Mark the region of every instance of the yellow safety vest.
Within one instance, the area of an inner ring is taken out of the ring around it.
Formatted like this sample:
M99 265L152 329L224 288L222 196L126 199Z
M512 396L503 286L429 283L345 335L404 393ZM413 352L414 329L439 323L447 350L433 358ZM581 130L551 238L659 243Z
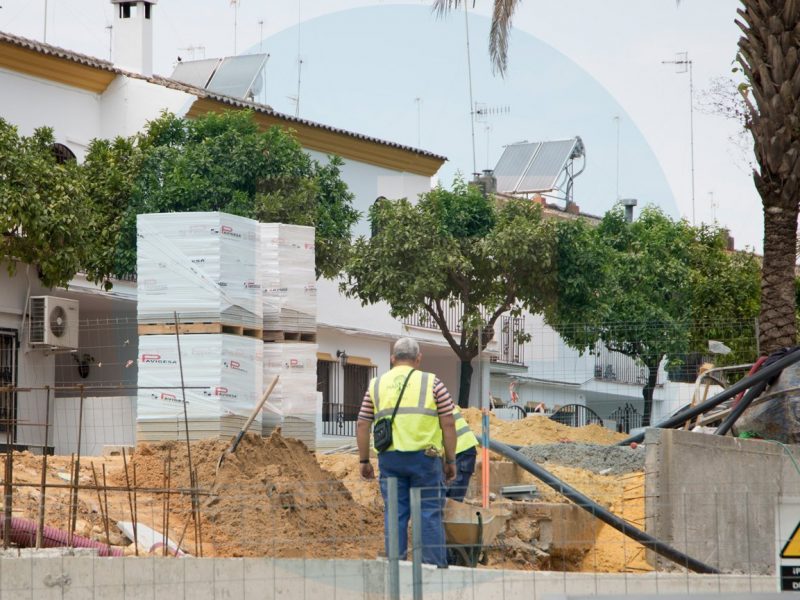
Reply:
M457 432L457 438L456 455L464 451L479 445L478 439L474 434L463 416L458 406L456 406L454 411L456 434Z
M420 371L416 371L410 376L393 422L393 444L386 450L417 451L432 447L440 451L443 449L442 435L435 398L433 394L434 374ZM375 412L375 422L381 419L391 417L398 400L403 384L411 368L407 366L398 366L379 377L371 380L369 389Z

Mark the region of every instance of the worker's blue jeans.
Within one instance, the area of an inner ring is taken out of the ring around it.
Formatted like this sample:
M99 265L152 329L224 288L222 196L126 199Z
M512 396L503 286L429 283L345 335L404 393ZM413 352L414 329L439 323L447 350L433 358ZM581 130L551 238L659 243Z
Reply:
M471 477L475 469L477 452L474 447L456 454L456 479L448 486L446 494L447 497L457 501L462 502L466 495Z
M379 454L378 459L380 474L380 487L384 502L384 528L386 553L389 554L388 535L388 489L386 479L392 477L397 478L398 495L399 559L406 560L408 541L408 524L410 516L410 488L415 487L422 488L421 494L422 532L422 562L443 567L447 566L445 539L443 523L444 491L442 460L438 457L425 456L424 451L407 452L387 451Z

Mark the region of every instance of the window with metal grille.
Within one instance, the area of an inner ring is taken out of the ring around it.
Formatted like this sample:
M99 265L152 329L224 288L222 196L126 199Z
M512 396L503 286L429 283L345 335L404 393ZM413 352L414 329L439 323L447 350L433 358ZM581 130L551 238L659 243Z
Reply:
M317 364L317 390L322 393L322 417L323 423L329 423L336 420L336 412L341 403L339 399L339 389L338 362L318 359Z
M17 334L15 330L8 330L0 329L0 430L4 435L0 436L0 443L6 443L8 434L12 434L12 444L15 436L14 420L16 416L16 391L12 389L16 384L17 374Z
M63 164L71 160L76 160L76 156L66 145L59 143L54 143L51 148L51 150L56 160L59 164Z
M377 374L377 367L348 364L344 368L344 392L343 405L344 417L346 421L356 421L360 407L370 381Z

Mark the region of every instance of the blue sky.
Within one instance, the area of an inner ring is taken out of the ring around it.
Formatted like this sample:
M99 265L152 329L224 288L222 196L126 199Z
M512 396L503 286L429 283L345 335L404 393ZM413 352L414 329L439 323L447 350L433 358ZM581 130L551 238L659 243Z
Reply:
M470 22L475 100L492 105L510 105L511 114L490 121L489 164L495 162L504 143L581 135L587 144L588 170L576 182L576 198L584 209L597 212L607 208L616 196L616 136L613 115L620 114L621 147L620 194L658 203L671 213L691 218L688 77L660 61L673 59L677 52L688 51L694 62L695 108L714 77L729 75L739 33L734 21L738 0L683 0L678 8L674 0L525 0L520 5L511 39L509 76L504 80L492 78L486 57L490 0L477 0ZM270 53L267 99L276 109L295 112L288 95L295 95L297 55L304 60L300 115L403 143L417 145L416 97L422 97L422 146L452 158L441 174L446 183L455 170L472 171L462 12L438 22L430 13L430 1L332 0L240 0L237 10L228 0L162 0L157 4L155 27L156 72L168 75L177 56L189 57L188 47L202 45L207 58L234 53L234 19L238 53L260 44ZM749 173L750 150L732 141L740 130L734 122L695 110L695 212L698 223L715 220L731 229L739 246L761 247L762 228L761 206ZM113 14L108 0L61 0L49 2L48 42L101 57L108 57L108 25ZM0 12L0 30L42 40L44 0L4 0ZM485 126L476 127L478 167L487 163Z

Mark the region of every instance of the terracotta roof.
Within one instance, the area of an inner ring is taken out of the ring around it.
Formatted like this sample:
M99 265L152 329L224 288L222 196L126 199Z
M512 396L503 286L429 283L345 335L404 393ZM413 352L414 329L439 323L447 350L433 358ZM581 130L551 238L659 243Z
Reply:
M48 55L107 71L121 74L123 71L115 67L111 62L100 59L48 44L0 31L0 40L24 48Z
M157 85L179 90L203 98L207 98L237 108L245 108L273 116L283 121L320 129L356 139L383 145L445 162L447 157L424 150L369 136L304 119L276 111L269 106L210 92L206 89L193 86L168 78L156 75L146 76L121 69L115 66L111 62L19 36L0 31L0 41L40 53L123 76L145 80Z

